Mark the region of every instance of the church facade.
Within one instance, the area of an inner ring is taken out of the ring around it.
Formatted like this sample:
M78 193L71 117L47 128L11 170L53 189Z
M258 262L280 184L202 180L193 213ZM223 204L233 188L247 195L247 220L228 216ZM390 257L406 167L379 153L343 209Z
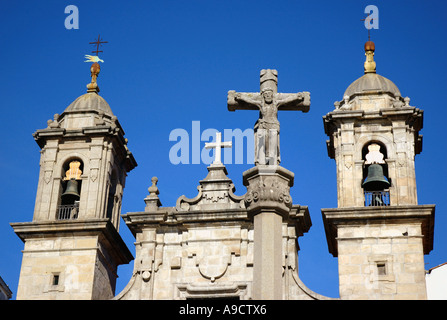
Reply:
M91 66L92 81L87 85L88 91L48 122L48 127L33 134L41 150L40 171L33 221L10 223L24 244L17 299L114 299L119 300L186 299L234 299L319 300L330 299L307 288L298 276L299 239L312 225L307 207L293 203L290 193L295 174L280 165L278 110L307 112L310 107L310 92L277 93L277 70L261 70L259 93L228 92L228 111L243 109L259 111L260 116L255 126L255 166L243 173L243 182L247 189L246 195L236 197L234 185L220 159L220 147L230 147L216 138L216 143L206 147L216 148L214 161L198 184L198 195L193 198L179 197L174 207L163 207L158 196L157 178L153 176L143 211L121 214L121 202L127 175L137 164L127 145L123 129L107 103L99 94L97 79L100 69L98 62ZM409 104L410 98L403 98L395 84L376 73L373 42L365 43L365 74L348 87L341 101L334 103L334 110L323 117L327 141L328 156L336 161L338 208L321 209L329 251L339 261L340 299L427 299L423 256L432 250L435 205L418 205L414 161L422 149L422 136L423 111ZM121 292L115 292L117 267L134 259L134 271L127 285ZM132 255L118 233L121 216L135 237L136 257Z

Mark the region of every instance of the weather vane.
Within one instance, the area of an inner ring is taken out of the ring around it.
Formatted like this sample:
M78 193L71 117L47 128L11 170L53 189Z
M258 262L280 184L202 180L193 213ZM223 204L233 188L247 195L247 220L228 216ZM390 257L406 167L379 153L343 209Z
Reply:
M374 19L375 18L370 18L368 19L368 17L368 16L360 21L366 21L367 19L369 20L368 21L373 21ZM370 32L371 28L370 27L368 28L367 26L368 34L368 41L370 41ZM366 24L365 25L366 27Z
M95 56L89 55L85 55L85 58L88 59L84 62L92 62L96 63L100 61L100 62L104 62L103 60L99 58L98 53L104 51L99 50L102 44L107 43L109 42L105 41L102 41L102 38L101 40L100 35L98 35L98 39L96 41L88 43L96 45L96 50L95 50L91 52L96 54Z

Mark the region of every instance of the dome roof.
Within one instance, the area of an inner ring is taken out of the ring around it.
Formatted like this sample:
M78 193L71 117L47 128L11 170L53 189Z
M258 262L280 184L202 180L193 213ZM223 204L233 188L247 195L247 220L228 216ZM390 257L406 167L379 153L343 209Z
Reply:
M92 78L91 83L87 84L87 93L80 96L75 100L65 109L64 114L67 113L84 111L95 111L99 114L102 113L113 117L113 113L109 105L98 93L100 91L97 82L97 78L100 71L100 65L96 62L91 65L91 76Z
M401 96L400 92L396 85L390 80L376 73L376 64L374 60L375 44L370 40L366 42L364 47L365 51L366 60L364 64L364 75L353 82L349 86L345 91L344 96L350 97L354 95L361 95L371 93L389 93L395 96Z
M390 93L395 96L401 96L400 92L396 85L390 80L376 73L367 73L362 76L349 85L344 94L346 96L359 95L369 93Z
M99 113L103 113L113 117L112 111L107 101L95 92L89 92L83 95L82 95L75 100L65 109L64 113L67 113L81 111L96 111Z

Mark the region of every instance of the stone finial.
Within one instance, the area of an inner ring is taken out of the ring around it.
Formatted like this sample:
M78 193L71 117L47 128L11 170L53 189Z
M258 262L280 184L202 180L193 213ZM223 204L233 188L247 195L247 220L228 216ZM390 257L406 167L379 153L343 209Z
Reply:
M152 181L152 186L148 188L148 190L150 194L150 195L155 196L153 195L158 195L159 193L158 187L156 186L158 182L158 178L154 176L153 178L152 176L151 183Z
M149 194L144 200L146 204L146 206L145 211L149 211L158 210L158 209L161 205L161 203L158 196L159 192L157 185L158 181L158 178L154 176L151 180L152 184L148 189L149 193Z
M58 123L59 115L57 112L55 115L54 113L53 120L51 120L51 119L47 121L47 124L49 128L58 128L59 126L59 121Z
M374 56L375 46L374 42L370 41L369 41L365 43L365 52L366 60L364 64L364 72L365 74L370 73L376 73L376 64L374 60Z
M100 90L97 84L97 78L100 72L100 67L99 63L95 62L96 63L93 63L90 70L91 70L91 79L92 77L91 84L90 82L87 86L87 91L88 93L93 92L98 93Z
M392 101L392 106L395 108L400 108L404 106L406 104L403 102L403 98L399 96L396 96L393 102Z
M349 98L351 98L347 95L344 95L343 100L346 107L349 103Z
M339 109L340 105L340 101L335 101L334 104L335 109Z
M409 97L405 97L404 99L405 105L405 107L409 107L410 105L409 106L410 100L410 98Z

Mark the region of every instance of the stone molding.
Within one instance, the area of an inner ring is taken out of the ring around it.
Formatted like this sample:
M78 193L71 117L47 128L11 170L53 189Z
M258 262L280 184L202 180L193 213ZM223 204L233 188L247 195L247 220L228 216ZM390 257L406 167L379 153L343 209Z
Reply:
M231 298L237 296L242 300L248 300L251 295L251 284L248 282L237 282L233 283L217 284L211 287L208 285L182 284L175 284L176 290L174 300L184 300L190 298L200 299L219 298Z
M115 256L117 264L126 264L133 260L132 254L129 250L119 234L109 219L103 218L105 219L91 219L85 220L81 219L75 220L45 221L17 223L10 223L16 233L23 242L29 239L51 237L58 237L78 235L88 234L89 235L102 235L108 245L106 246L113 250L108 254Z
M415 154L419 154L422 150L422 137L417 133L422 129L423 119L423 110L413 107L404 107L402 108L385 108L375 111L369 112L362 110L338 110L330 112L327 115L323 116L324 130L326 134L330 139L326 141L328 155L330 158L335 159L335 153L334 136L339 129L342 123L351 122L366 121L371 122L378 121L382 122L388 120L393 121L397 121L401 120L405 121L406 125L414 130L416 139L415 144Z
M407 222L412 221L421 223L421 230L423 237L423 242L424 254L428 254L433 248L434 225L435 205L410 205L404 206L367 207L351 207L343 208L321 209L329 251L334 257L338 257L337 241L342 240L338 236L337 226L358 224L356 225L367 225L389 223L399 223L399 221Z

